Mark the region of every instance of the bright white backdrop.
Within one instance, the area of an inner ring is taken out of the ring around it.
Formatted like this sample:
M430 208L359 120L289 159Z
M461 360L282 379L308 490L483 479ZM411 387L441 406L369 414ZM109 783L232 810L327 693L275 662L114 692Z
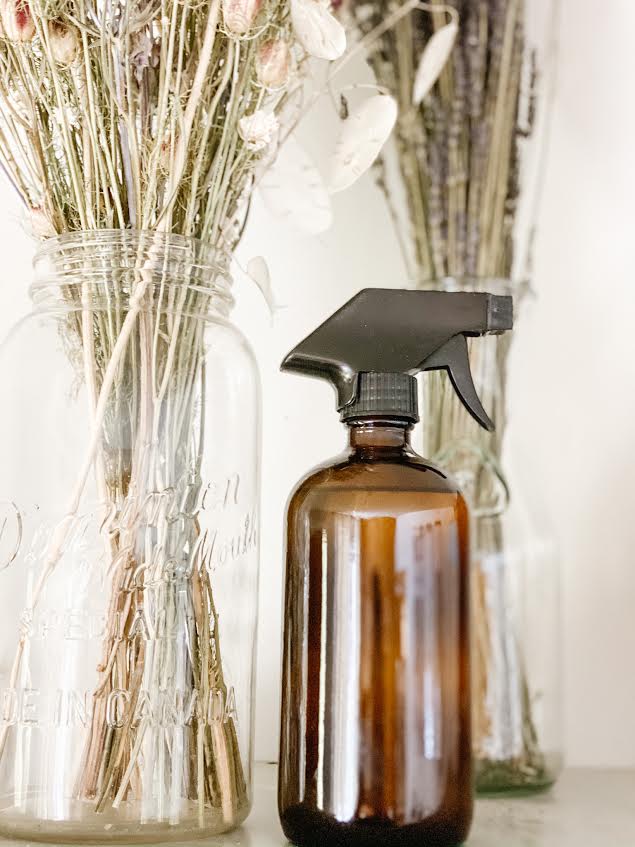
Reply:
M567 759L572 765L635 766L635 379L635 107L635 53L632 49L635 5L631 0L563 0L559 86L536 258L535 284L539 295L517 334L512 366L512 420L509 449L531 492L555 525L562 550ZM256 203L241 254L244 263L254 254L268 256L280 309L272 325L256 292L239 281L237 318L254 345L261 365L265 393L261 609L259 647L257 756L270 761L277 756L282 575L282 526L285 499L297 479L309 467L341 449L343 436L333 408L332 390L326 385L276 373L280 359L300 338L364 285L397 286L405 282L405 271L379 192L369 177L352 192L336 198L336 221L332 231L316 240L299 235L271 217ZM19 209L8 187L0 188L0 332L4 332L28 307L26 291L32 247L21 226ZM333 132L333 117L327 107L317 110L303 129L303 137L316 153Z

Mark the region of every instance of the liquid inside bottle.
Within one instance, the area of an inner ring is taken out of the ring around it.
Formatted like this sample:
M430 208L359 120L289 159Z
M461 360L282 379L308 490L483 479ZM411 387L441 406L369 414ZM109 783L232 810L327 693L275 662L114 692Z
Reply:
M472 816L468 542L467 507L453 482L410 449L410 423L386 420L361 420L350 424L350 450L336 462L320 468L301 483L290 501L288 521L279 808L284 833L298 847L318 845L452 847L466 840Z

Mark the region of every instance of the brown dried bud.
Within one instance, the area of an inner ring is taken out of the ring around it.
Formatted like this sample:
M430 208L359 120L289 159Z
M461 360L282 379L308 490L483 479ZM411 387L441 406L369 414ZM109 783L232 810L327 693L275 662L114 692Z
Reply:
M259 82L263 87L275 89L284 87L288 83L290 66L290 52L288 43L282 39L274 39L263 44L256 57L256 69Z
M166 174L170 173L174 166L174 153L171 135L168 135L162 142L160 146L158 158L158 164L161 171Z
M35 34L35 26L27 0L3 0L1 7L1 15L5 38L13 41L30 42L33 38Z
M262 7L263 0L222 0L223 15L226 29L237 35L244 35L250 30Z
M55 61L62 65L70 65L76 58L79 48L79 34L76 28L67 26L59 22L53 22L49 24L49 43L52 56Z

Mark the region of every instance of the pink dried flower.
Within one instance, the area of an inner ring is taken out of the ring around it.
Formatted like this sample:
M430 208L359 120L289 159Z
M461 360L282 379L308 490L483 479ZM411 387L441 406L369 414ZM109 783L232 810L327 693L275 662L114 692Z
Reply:
M256 59L256 68L258 79L263 87L274 89L284 87L289 79L290 59L289 44L281 38L265 42L260 49Z
M262 8L263 0L224 0L222 5L225 27L232 33L239 35L243 35L249 31Z
M49 26L49 44L53 58L58 63L62 65L70 65L76 57L79 47L79 34L77 29L73 27L69 27L60 22L52 22Z
M27 0L4 0L1 7L1 13L2 21L5 37L12 41L29 42L32 40L35 34L35 26L29 5Z

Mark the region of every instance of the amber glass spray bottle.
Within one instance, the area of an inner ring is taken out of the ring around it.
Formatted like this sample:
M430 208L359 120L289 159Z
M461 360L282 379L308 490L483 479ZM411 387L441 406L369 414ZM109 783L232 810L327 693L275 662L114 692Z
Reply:
M326 378L335 385L340 414L350 433L347 453L312 472L293 493L288 509L283 691L279 791L279 811L285 835L298 847L455 847L466 839L472 818L468 518L465 503L453 480L411 450L410 432L417 419L417 371L446 369L463 404L484 427L493 427L476 394L469 367L467 338L512 328L512 298L482 294L370 289L361 292L295 349L284 361L283 369Z

